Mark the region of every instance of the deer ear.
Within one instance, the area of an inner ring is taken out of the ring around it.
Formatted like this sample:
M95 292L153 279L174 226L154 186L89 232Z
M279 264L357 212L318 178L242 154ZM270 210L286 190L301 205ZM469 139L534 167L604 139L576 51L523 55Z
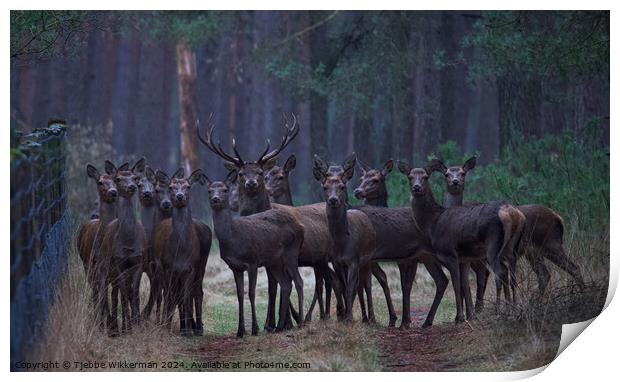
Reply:
M155 183L156 181L155 173L154 173L153 169L148 166L146 166L145 171L145 175L148 181L152 183Z
M371 169L370 167L358 159L357 162L359 168L361 169L362 173L365 173Z
M237 177L237 170L233 170L228 173L226 178L225 183L227 183L227 185L233 185L236 183Z
M112 176L116 175L117 171L118 171L116 167L111 161L107 160L105 162L105 171L108 175L112 175Z
M181 166L172 176L171 179L175 179L175 178L179 179L184 178L184 170Z
M286 161L284 165L284 171L287 173L294 169L296 165L296 157L293 153Z
M117 170L120 171L128 171L129 169L129 164L130 163L127 162L123 163L120 167L119 166Z
M192 173L188 179L190 186L197 182L203 185L205 184L205 180L203 177L203 173L201 169L198 169L193 172Z
M474 156L466 161L462 167L465 172L467 172L475 168L477 158Z
M157 170L155 174L158 184L159 183L162 185L167 185L170 183L170 179L168 175L164 172L160 170Z
M144 157L140 159L133 165L132 172L137 173L142 173L146 170L145 169L146 162Z
M393 159L389 159L384 165L384 166L381 172L384 177L388 177L386 176L389 175L393 169L394 162Z
M263 170L271 170L277 163L277 157L276 159L275 157L270 159L262 165Z
M411 171L411 166L407 163L403 161L398 161L397 164L398 170L403 174L407 176L409 176L409 175Z
M229 171L236 171L238 169L236 165L232 162L226 161L224 161L224 167Z
M314 160L313 173L315 179L321 183L323 183L326 177L327 171L328 166L326 164L319 156L315 154L314 156Z
M100 174L98 170L92 165L91 164L87 164L86 168L88 177L98 180L100 176Z
M351 154L345 158L342 168L343 167L344 172L342 176L342 180L346 183L347 182L353 177L356 160L356 155L357 154L353 153Z
M429 175L435 171L439 172L444 173L447 171L447 167L445 165L441 160L437 159L433 159L426 165L425 169Z

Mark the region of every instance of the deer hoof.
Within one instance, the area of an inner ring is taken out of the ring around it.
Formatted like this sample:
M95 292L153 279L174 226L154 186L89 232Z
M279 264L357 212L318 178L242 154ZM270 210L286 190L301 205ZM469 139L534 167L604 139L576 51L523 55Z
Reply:
M239 338L243 338L245 334L245 329L239 329L237 332L236 336Z
M422 328L428 328L432 326L432 322L425 321L422 326Z
M395 316L390 316L389 323L388 322L388 327L395 327L396 321L397 321L397 317Z
M258 325L252 327L252 332L251 332L253 336L257 336L259 332L259 328Z
M402 322L400 326L399 325L399 329L404 330L408 330L410 327L410 322Z

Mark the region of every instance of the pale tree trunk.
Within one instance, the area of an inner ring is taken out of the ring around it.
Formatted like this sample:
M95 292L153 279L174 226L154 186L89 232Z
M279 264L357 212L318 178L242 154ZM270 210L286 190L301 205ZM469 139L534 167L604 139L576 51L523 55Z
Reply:
M179 89L181 140L181 155L183 164L187 177L194 170L199 168L198 144L195 129L195 125L197 120L196 97L196 81L197 77L196 66L196 55L185 41L179 41L176 47L177 65Z

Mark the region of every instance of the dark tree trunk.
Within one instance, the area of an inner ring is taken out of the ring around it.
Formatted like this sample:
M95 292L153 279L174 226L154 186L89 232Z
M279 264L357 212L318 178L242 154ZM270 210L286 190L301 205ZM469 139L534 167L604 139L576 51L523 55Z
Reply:
M180 117L181 135L181 155L186 174L189 174L200 166L198 154L197 139L195 139L195 126L197 118L196 101L196 59L195 54L186 42L180 41L176 45L177 65L177 70L179 86Z

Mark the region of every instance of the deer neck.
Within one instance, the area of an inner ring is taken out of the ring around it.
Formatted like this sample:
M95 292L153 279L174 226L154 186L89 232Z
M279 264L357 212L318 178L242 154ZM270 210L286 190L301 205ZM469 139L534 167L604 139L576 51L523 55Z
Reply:
M158 222L158 210L160 209L155 206L142 206L141 213L141 220L147 236L150 239L153 233L154 228Z
M447 193L445 199L445 207L447 208L457 206L462 206L463 204L463 195L462 193L458 194L455 194Z
M411 203L412 205L413 218L418 228L425 232L429 230L439 216L445 209L437 203L431 190L429 189L424 196L418 197L412 197Z
M288 205L292 206L293 205L291 192L289 188L287 186L286 190L283 191L277 195L273 195L273 202L276 203L284 205Z
M191 211L189 205L184 207L176 208L176 207L172 209L172 235L183 241L187 240L191 231L193 221L192 218Z
M100 198L99 205L99 219L101 226L105 227L106 225L117 217L117 202L111 203L105 203Z
M126 244L133 243L135 237L137 221L134 203L132 197L129 198L121 197L118 203L119 203L118 209L119 233L121 243Z
M242 185L239 188L239 212L240 216L246 216L265 211L271 209L271 205L268 194L264 187L255 194L257 195L250 196L242 191Z
M346 204L341 204L338 208L333 208L326 205L326 212L328 224L329 231L331 236L334 243L337 248L343 248L346 243L349 234L348 225L347 212L347 208Z
M221 246L225 246L232 242L232 222L233 224L232 213L230 208L225 208L217 210L214 209L212 214L215 233Z
M386 192L374 198L366 198L365 200L365 204L367 205L381 207L388 207L387 201L388 197L387 190Z

